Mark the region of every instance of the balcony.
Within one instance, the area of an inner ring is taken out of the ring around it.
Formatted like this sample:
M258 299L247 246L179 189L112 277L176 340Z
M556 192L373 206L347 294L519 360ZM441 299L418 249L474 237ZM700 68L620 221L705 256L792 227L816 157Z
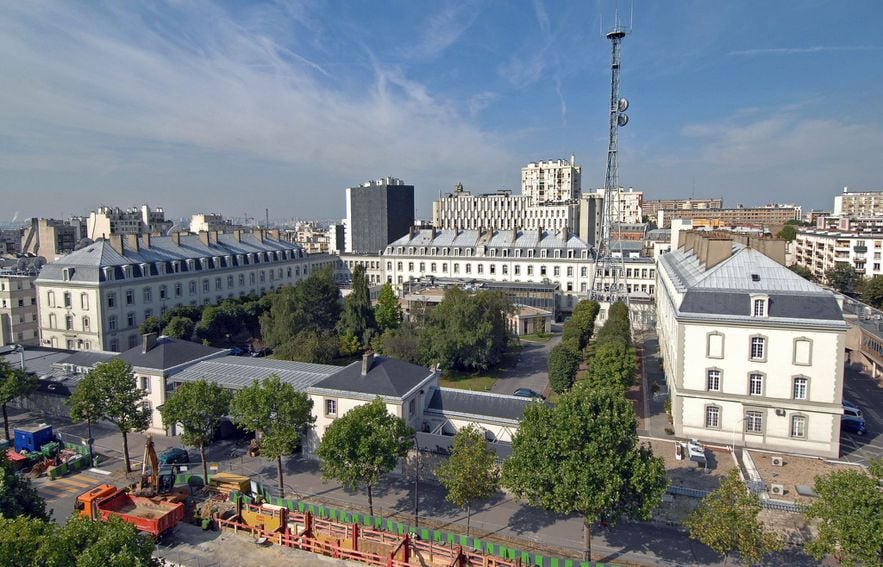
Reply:
M856 246L852 248L855 253L866 253L868 249L867 250L867 246Z

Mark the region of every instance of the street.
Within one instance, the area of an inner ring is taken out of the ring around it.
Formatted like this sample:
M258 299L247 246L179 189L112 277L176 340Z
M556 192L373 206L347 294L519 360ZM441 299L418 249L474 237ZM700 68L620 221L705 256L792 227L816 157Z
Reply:
M878 382L871 377L848 366L844 373L844 392L843 397L857 404L862 410L866 424L866 433L862 436L847 432L841 433L841 459L850 462L856 462L867 465L872 458L883 458L883 389Z

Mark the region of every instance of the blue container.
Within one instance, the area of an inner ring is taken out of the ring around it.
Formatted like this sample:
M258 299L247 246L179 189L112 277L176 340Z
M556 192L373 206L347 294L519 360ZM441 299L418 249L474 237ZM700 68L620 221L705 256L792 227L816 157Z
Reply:
M14 449L19 452L24 449L30 452L36 452L40 450L44 444L53 441L53 434L51 425L43 424L23 427L14 429Z

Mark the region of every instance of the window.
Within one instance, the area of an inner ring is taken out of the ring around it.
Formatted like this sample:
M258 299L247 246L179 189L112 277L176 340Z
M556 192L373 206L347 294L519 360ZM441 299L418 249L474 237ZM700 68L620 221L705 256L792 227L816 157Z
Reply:
M167 289L166 285L160 285L159 288L159 300L163 300L167 299Z
M791 419L790 436L797 438L805 438L807 431L807 417L803 415L793 415Z
M766 317L766 301L763 299L754 299L753 304L753 315L756 317Z
M116 316L111 315L108 319L108 329L111 331L115 331L117 328L117 320ZM110 349L115 351L118 349L116 348L115 348Z
M90 321L89 317L84 316L82 319L82 323L83 329L86 332L90 332Z
M750 356L751 360L765 360L765 337L752 337L750 345Z
M144 303L148 303L152 302L152 288L148 287L147 287L143 289L143 299Z
M553 269L553 275L557 277L558 276L560 276L560 268L559 266L555 266Z
M202 282L202 289L203 293L208 293L210 290L210 283L208 279L204 279Z
M721 371L718 369L708 369L707 372L707 390L716 392L720 391L721 387Z
M64 292L63 297L64 303L64 307L70 308L72 305L71 293L69 292Z
M477 264L477 273L479 274L483 274L484 265L482 264Z
M759 434L763 432L763 414L759 411L747 411L744 418L745 426L745 432L750 433Z
M89 298L87 294L82 292L81 297L81 307L84 311L89 309Z
M222 288L222 278L218 277L216 277L215 280L215 289L217 290L221 290Z
M68 314L65 318L65 329L68 330L73 330L73 316L69 315Z
M812 340L810 339L801 337L794 340L794 348L793 363L796 365L811 365L812 361Z
M721 408L717 406L706 406L705 417L705 427L707 428L720 429L720 416Z
M126 305L133 305L134 303L134 291L132 290L127 290L126 293Z
M332 399L325 399L325 415L331 417L335 417L337 413L336 408L337 410L337 405L336 400Z
M128 346L130 349L135 347L137 345L138 337L137 335L130 335L128 338Z
M532 276L533 274L533 265L528 265L527 268L527 276Z
M806 400L808 392L808 379L805 377L795 377L793 380L793 399L798 400Z
M190 281L189 284L189 294L194 296L197 292L197 282L195 281Z
M409 403L409 415L414 415L416 410L416 399L411 399Z
M425 272L425 262L420 262L419 265L419 270L421 273Z
M749 375L749 395L756 396L763 396L763 374L757 373L753 373Z
M572 277L573 275L573 268L572 266L568 266L567 269L567 275L568 277Z
M720 359L724 357L724 335L717 332L712 332L707 335L707 358L711 358Z
M175 286L175 297L181 297L183 292L182 284L180 283L176 283Z
M127 325L128 327L132 327L136 326L136 318L134 313L128 313L127 316Z
M149 394L150 392L150 377L146 376L142 376L141 379L141 388L145 393Z

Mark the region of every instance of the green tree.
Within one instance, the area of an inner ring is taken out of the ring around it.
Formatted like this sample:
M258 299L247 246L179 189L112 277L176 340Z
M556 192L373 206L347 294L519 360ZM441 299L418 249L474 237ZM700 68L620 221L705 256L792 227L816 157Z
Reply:
M573 384L579 367L580 359L579 353L574 350L569 343L562 342L551 349L548 358L548 374L550 383L552 390L559 394L568 390Z
M139 333L143 335L143 334L154 333L159 333L162 328L161 319L155 316L145 318L139 327Z
M280 496L284 496L282 457L294 454L300 445L301 437L313 426L315 419L312 414L313 401L306 393L297 391L289 384L282 382L278 376L272 374L260 383L255 380L252 385L237 392L234 396L230 406L231 417L235 423L247 431L262 435L260 439L261 456L276 461Z
M587 362L588 376L593 387L614 386L626 389L634 385L637 371L636 353L634 348L619 340L609 340L597 346L593 351Z
M525 498L530 505L547 509L559 514L579 513L584 519L584 561L591 561L591 525L596 522L613 524L622 517L643 520L649 520L652 510L660 503L668 483L662 458L654 457L650 448L639 444L634 409L619 390L608 388L594 389L579 381L551 407L541 403L529 404L525 410L524 417L512 441L513 455L503 463L503 484L519 498Z
M583 300L578 303L574 309L570 320L568 324L574 326L577 331L579 339L580 350L584 349L588 344L594 332L595 322L600 310L600 305L597 301L589 300Z
M273 355L276 359L298 361L302 362L327 364L337 357L340 349L340 341L338 337L329 331L318 332L310 329L304 329L291 339L275 348Z
M862 294L862 300L873 307L879 309L883 306L883 276L876 275L864 283Z
M372 487L378 483L382 475L393 470L399 459L405 456L412 444L411 438L414 432L401 418L389 414L382 399L378 396L373 402L355 407L331 423L326 430L316 452L321 461L320 466L323 478L332 479L353 491L364 484L368 493L369 512L373 517L373 504Z
M874 477L855 470L844 470L817 477L814 488L819 497L805 511L806 517L815 521L819 536L806 544L805 549L818 560L828 554L833 554L842 565L883 565L883 496L878 483L880 477Z
M796 238L797 234L797 228L792 224L786 224L776 235L777 238L783 239L788 242L792 242Z
M263 341L275 350L277 346L289 342L305 329L317 334L326 331L333 331L339 318L341 309L339 290L334 282L330 266L313 272L305 279L300 281L294 286L284 286L269 297L269 308L259 317Z
M76 516L69 519L65 525L45 524L45 537L36 543L30 542L35 548L35 564L59 567L158 567L163 563L152 557L155 547L154 541L139 534L135 526L113 516L106 521L95 521L82 517Z
M29 479L16 473L8 459L5 451L0 451L0 517L11 518L18 516L25 516L42 520L48 520L45 508L45 501L32 486ZM0 560L0 564L7 564Z
M427 363L439 362L444 369L454 368L468 371L485 370L499 363L509 343L510 336L505 315L514 311L511 303L502 293L486 291L471 294L457 287L452 287L446 291L443 299L432 312L426 326L421 332L421 350L425 353L424 358Z
M160 409L164 426L168 429L176 424L182 425L181 439L184 444L199 448L203 469L203 480L208 483L208 472L205 454L205 445L211 442L222 418L229 413L231 393L216 383L210 383L203 379L194 382L187 382L175 389Z
M190 340L193 335L195 326L192 320L186 317L181 316L177 316L170 319L168 323L164 328L162 332L165 335L174 338L184 340Z
M128 448L128 434L135 431L144 431L150 424L150 412L144 405L144 392L138 387L131 366L117 358L99 364L89 372L76 388L88 390L78 399L87 400L91 403L97 402L101 417L115 425L122 435L126 472L132 472ZM95 410L72 406L72 411L93 411Z
M375 316L377 325L381 331L398 328L403 319L401 306L390 283L385 283L380 290L375 308Z
M208 306L203 310L201 319L195 326L196 336L214 346L228 346L235 342L242 342L250 337L248 331L244 325L247 315L243 307L234 301L228 300L216 306Z
M339 336L339 355L347 357L352 356L358 353L361 345L359 339L349 331Z
M39 518L22 515L10 515L0 514L0 564L9 567L31 567L38 564L38 550L41 542L49 540L55 525Z
M499 489L500 479L500 471L496 461L496 455L487 445L484 434L473 424L456 432L450 457L436 469L436 475L446 490L446 499L453 504L466 510L467 515L466 534L468 538L470 530L471 507L473 502L488 498Z
M807 280L811 282L816 282L817 280L812 270L804 266L796 264L792 264L788 269Z
M749 492L737 469L732 469L717 489L703 498L699 505L686 519L685 526L690 530L690 538L698 540L722 556L725 565L731 552L737 551L746 564L759 563L765 555L781 548L782 543L774 534L765 531L757 519L761 506L756 497Z
M190 320L194 325L201 319L203 310L205 306L182 306L184 305L171 308L161 315L161 323L164 327L168 325L173 318L179 317L183 317Z
M91 436L91 426L101 420L103 416L103 392L93 387L77 387L73 392L71 396L66 402L70 409L70 414L73 421L86 421L90 435L88 440L89 446L89 465L92 466L93 462L93 445L94 441Z
M17 398L28 395L36 389L37 385L37 381L36 377L27 373L23 370L12 365L5 358L0 358L0 404L2 407L5 437L7 441L11 440L9 432L9 428L7 410L7 404Z
M825 278L828 284L840 293L849 294L853 292L860 278L854 267L845 263L837 263L834 268L829 269L825 273Z
M376 345L376 350L385 355L401 360L415 364L421 364L423 355L420 349L419 331L414 327L408 321L404 321L397 329L387 329L379 338L372 343Z
M377 326L374 317L374 311L371 305L370 295L364 266L358 264L353 271L353 285L352 292L346 297L337 327L339 334L349 333L358 338L361 344L369 344L370 339Z

